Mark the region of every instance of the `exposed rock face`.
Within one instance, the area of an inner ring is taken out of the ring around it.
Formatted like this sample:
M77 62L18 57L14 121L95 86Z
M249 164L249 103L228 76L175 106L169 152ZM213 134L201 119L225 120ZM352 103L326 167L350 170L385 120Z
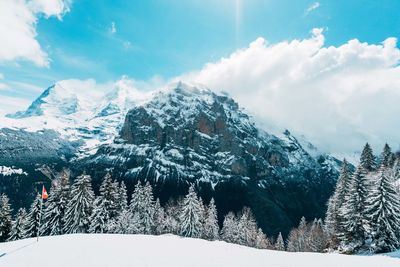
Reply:
M300 216L319 217L323 215L326 201L330 194L338 174L337 169L339 162L331 157L324 155L314 157L307 153L296 139L287 131L282 139L258 129L246 114L240 110L237 103L227 96L217 95L206 89L200 89L179 84L172 90L160 93L149 102L131 109L126 116L119 138L114 143L100 147L97 153L77 164L79 169L85 169L99 181L106 171L111 171L116 178L121 179L132 185L139 179L152 182L155 186L156 194L165 202L169 197L184 194L190 183L196 183L203 199L208 200L213 196L222 215L229 210L238 210L244 205L250 205L262 227L271 235L281 231L286 232L297 223Z

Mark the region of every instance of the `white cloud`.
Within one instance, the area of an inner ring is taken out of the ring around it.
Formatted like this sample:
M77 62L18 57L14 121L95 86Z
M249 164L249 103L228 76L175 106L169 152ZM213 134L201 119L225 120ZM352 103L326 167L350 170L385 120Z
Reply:
M25 110L27 106L29 106L31 100L26 99L18 97L13 97L1 95L0 100L0 117L1 117L9 113L14 113L21 110Z
M116 25L115 22L113 22L111 23L110 32L111 34L115 34L117 31Z
M398 127L398 114L400 114L400 51L396 46L396 38L389 38L380 44L367 44L354 39L340 46L324 46L324 37L321 29L314 29L310 38L303 40L296 40L269 45L263 38L258 38L246 48L237 51L226 58L222 58L217 62L206 64L201 70L186 74L178 78L191 82L201 83L218 90L226 91L266 125L274 125L280 129L286 128L298 134L304 134L309 140L323 149L340 154L347 154L359 150L367 140L380 149L385 141L390 142L397 150L400 138ZM273 129L267 126L267 131Z
M0 74L0 90L8 89L8 86L5 84L1 82L1 80L5 79L4 78L4 76L1 72Z
M317 9L321 6L319 2L315 2L313 3L305 10L304 15L305 16L306 16L313 11Z
M64 14L69 11L70 4L70 0L0 0L0 37L2 41L0 43L0 62L10 62L20 60L30 61L39 66L48 66L50 61L46 52L44 52L36 38L37 36L36 27L39 15L47 17L55 16L60 20Z

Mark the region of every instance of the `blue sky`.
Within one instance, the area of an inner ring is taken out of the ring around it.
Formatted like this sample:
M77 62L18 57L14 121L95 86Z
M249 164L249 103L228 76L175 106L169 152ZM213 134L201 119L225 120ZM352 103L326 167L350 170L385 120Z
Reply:
M393 0L373 1L349 1L341 0L316 2L304 0L295 1L283 0L276 1L270 0L153 0L141 1L107 0L98 1L84 0L73 0L68 13L60 21L55 17L40 16L36 28L38 41L51 60L49 67L39 67L30 62L19 61L17 65L9 62L0 64L0 70L9 89L0 91L1 95L18 95L29 98L37 95L38 88L34 90L25 84L45 87L57 80L73 78L82 79L93 78L100 82L115 80L125 75L135 79L146 80L154 76L160 76L167 79L185 72L200 68L206 63L227 56L239 48L245 47L259 36L263 37L271 43L309 36L311 28L320 27L325 28L325 46L341 44L353 38L370 43L380 43L389 36L400 37L400 17L397 12L400 8L400 1ZM306 11L314 5L314 10ZM111 30L114 24L115 31Z
M128 77L134 86L140 85L142 90L177 79L204 84L214 90L225 90L268 131L273 127L289 129L298 136L303 135L318 147L344 155L355 151L368 141L379 150L386 141L399 150L400 133L397 126L400 109L400 52L397 40L400 36L400 0L322 0L318 1L300 0L124 0L0 0L0 103L0 116L23 109L46 88L57 81L74 79L73 84L88 84L81 80L92 79L107 88L122 77ZM86 90L100 90L100 86Z

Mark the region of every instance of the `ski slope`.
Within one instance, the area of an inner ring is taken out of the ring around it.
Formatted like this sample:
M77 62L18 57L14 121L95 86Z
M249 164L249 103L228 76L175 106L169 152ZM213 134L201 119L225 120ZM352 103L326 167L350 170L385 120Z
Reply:
M78 234L64 236L42 237L37 243L35 238L6 243L0 243L0 254L7 253L0 257L0 267L71 267L87 267L92 266L101 267L124 266L147 267L215 267L242 267L246 266L255 267L298 267L302 266L313 267L379 267L400 267L400 258L385 256L349 256L336 254L294 253L254 249L218 241L211 242L203 240L177 237L172 235L156 236L134 235L87 235Z

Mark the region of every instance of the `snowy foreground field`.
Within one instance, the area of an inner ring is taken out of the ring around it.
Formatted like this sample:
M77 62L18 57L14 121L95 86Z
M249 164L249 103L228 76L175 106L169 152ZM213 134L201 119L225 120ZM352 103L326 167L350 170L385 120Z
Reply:
M400 258L394 258L395 254L388 256L349 256L334 254L294 253L252 249L219 241L211 242L197 239L183 238L171 235L157 236L131 235L72 235L44 237L37 243L35 238L6 243L0 243L0 255L5 254L0 257L0 266L15 267L71 267L87 267L91 266L102 267L122 266L149 267L177 267L181 266L200 267L221 267L225 266L230 267L262 267L297 267L301 266L312 267L344 267L348 266L354 267L358 266L367 267L400 267Z

